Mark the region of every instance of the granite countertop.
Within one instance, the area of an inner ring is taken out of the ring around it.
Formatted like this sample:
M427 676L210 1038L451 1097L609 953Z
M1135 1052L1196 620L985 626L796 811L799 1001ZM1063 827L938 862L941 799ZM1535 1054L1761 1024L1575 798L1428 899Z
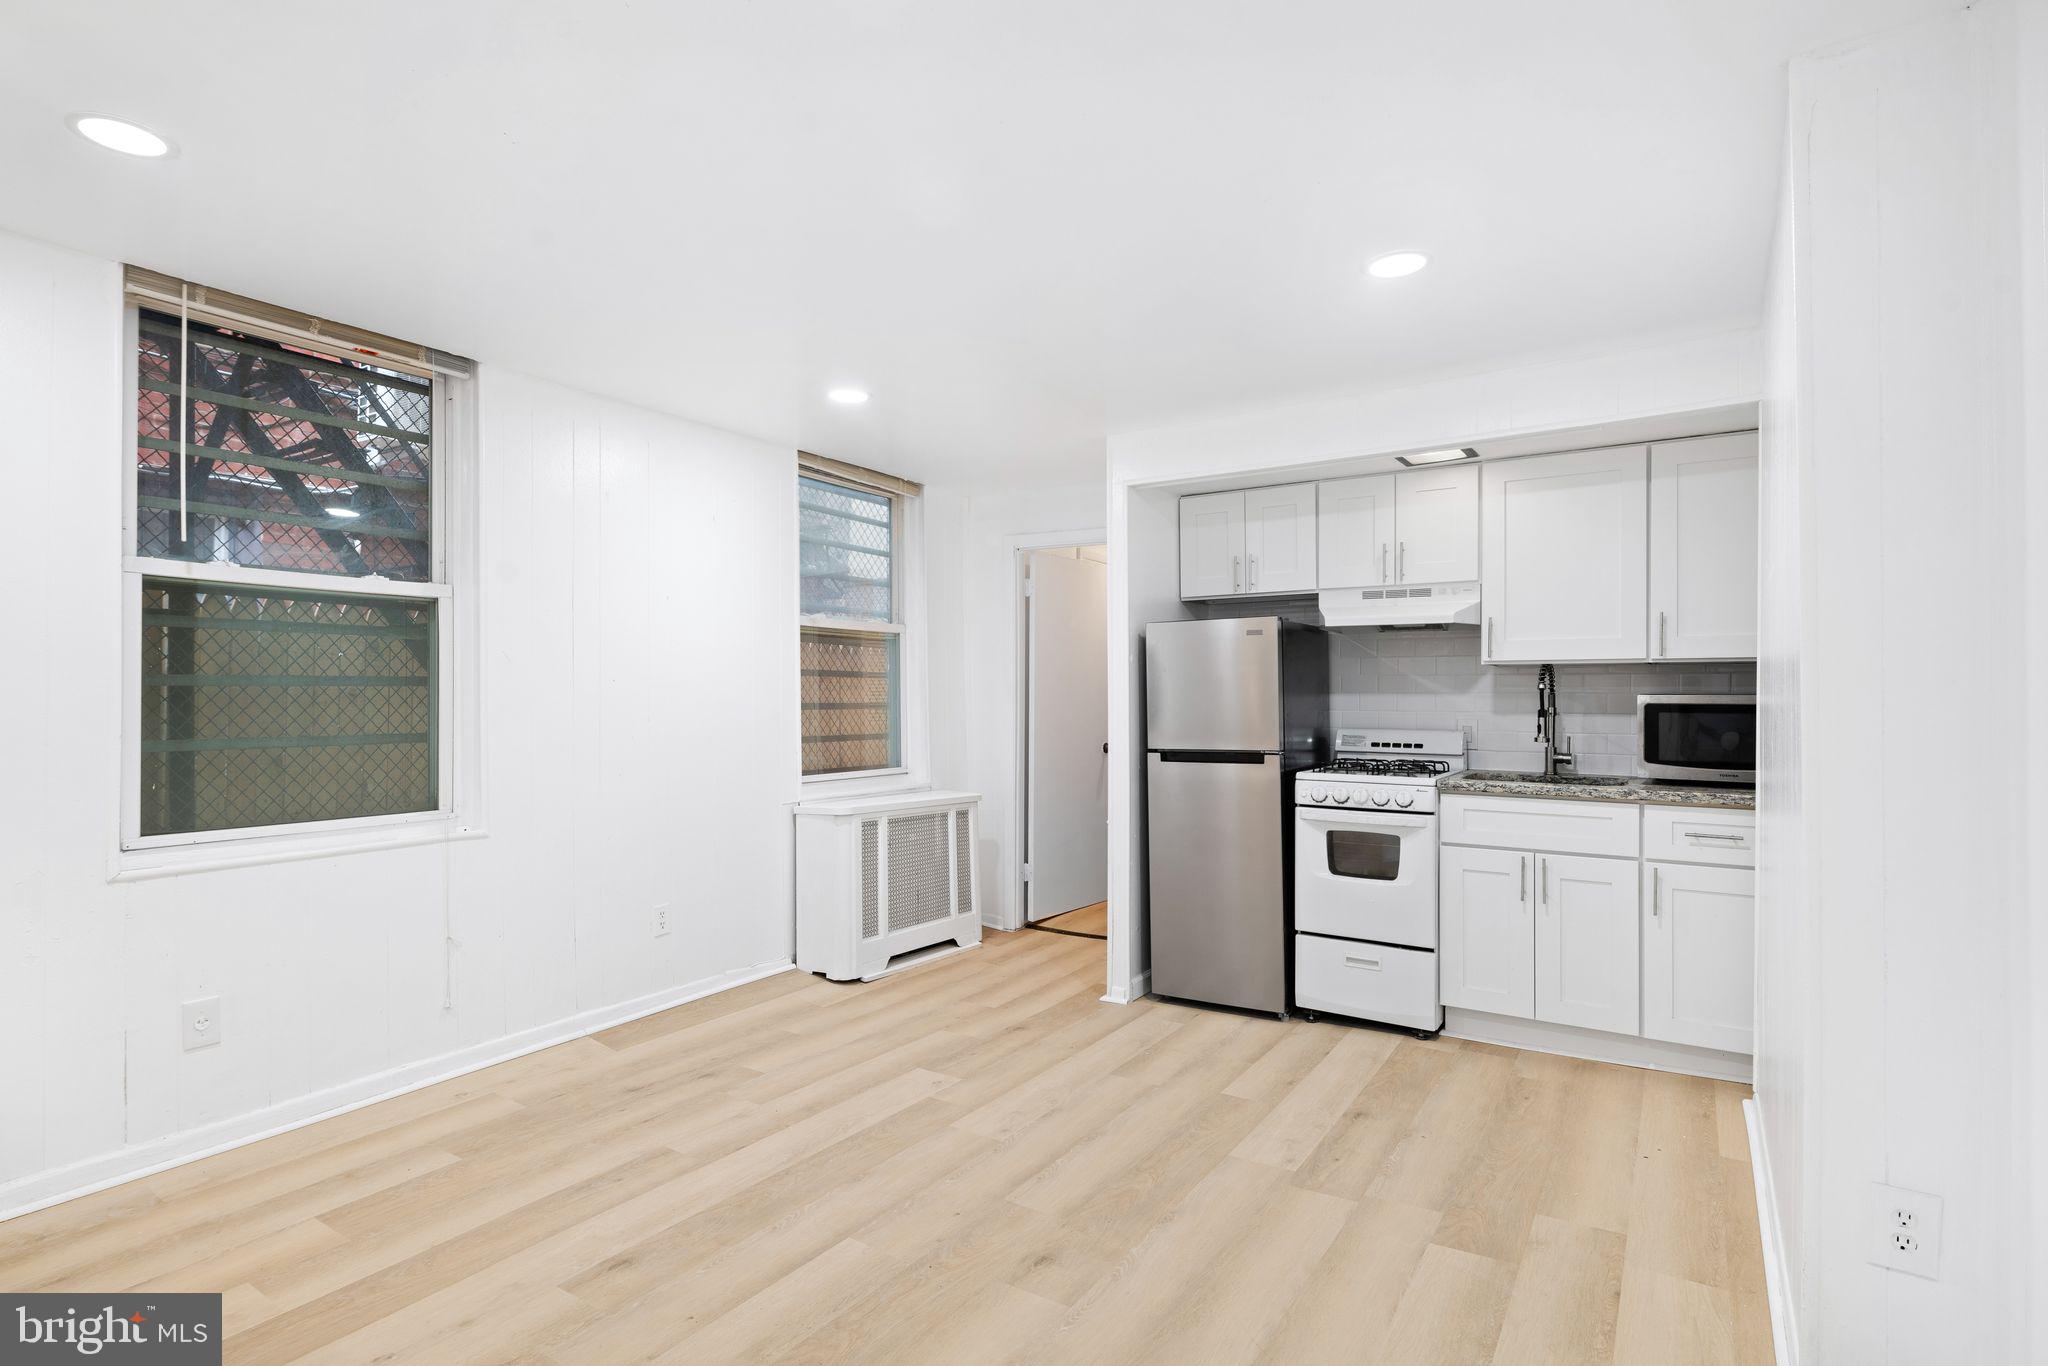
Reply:
M1439 792L1455 794L1668 805L1708 808L1754 810L1755 790L1751 787L1692 784L1639 778L1572 777L1560 782L1546 781L1534 774L1496 771L1470 771L1438 780Z

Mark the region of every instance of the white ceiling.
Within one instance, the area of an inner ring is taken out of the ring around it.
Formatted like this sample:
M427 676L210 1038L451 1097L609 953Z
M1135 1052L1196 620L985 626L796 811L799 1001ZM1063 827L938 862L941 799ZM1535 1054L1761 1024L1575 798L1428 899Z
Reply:
M1100 470L1105 431L1621 339L1746 324L1757 317L1776 195L1786 56L1950 4L1942 0L1479 0L1436 4L1374 0L863 0L662 4L356 0L348 5L0 1L0 225L838 457L936 481L1089 477ZM63 122L81 111L125 116L170 137L179 155L143 163L85 144ZM1404 281L1365 280L1366 259L1402 246L1431 252L1432 269ZM833 383L871 389L865 409L835 409L821 395Z

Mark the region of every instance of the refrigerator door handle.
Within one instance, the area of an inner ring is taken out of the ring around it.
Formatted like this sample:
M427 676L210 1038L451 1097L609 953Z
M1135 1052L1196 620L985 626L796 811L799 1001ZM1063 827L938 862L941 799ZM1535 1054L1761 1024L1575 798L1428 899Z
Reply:
M1205 750L1175 749L1150 751L1164 763L1230 764L1260 765L1273 755L1264 751Z

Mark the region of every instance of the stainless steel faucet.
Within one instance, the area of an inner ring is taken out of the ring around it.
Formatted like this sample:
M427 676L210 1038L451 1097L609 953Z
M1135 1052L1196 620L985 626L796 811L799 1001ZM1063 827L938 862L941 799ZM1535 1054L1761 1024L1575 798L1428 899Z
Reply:
M1560 742L1557 735L1557 688L1553 665L1546 663L1540 667L1536 739L1544 744L1544 777L1557 778L1561 767L1577 769L1569 738Z

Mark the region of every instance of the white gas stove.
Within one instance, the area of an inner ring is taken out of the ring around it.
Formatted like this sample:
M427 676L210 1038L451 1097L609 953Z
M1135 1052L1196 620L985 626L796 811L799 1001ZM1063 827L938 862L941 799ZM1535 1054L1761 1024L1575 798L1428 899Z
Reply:
M1435 812L1437 779L1465 770L1465 746L1461 731L1339 730L1333 763L1298 773L1295 785L1295 805Z
M1438 940L1437 779L1466 768L1462 731L1340 730L1334 763L1297 774L1294 791L1294 999L1297 1007L1405 1026L1428 1034L1441 1027L1436 951Z

